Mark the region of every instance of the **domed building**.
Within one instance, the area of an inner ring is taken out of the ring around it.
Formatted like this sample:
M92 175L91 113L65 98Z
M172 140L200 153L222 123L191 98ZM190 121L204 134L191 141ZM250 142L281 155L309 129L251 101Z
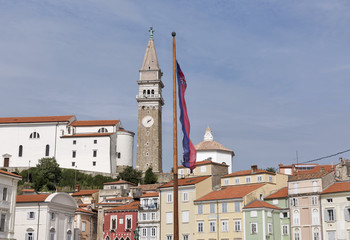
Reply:
M233 160L233 156L235 155L233 151L225 147L221 144L215 141L214 140L211 129L208 127L204 135L204 140L196 145L195 148L197 152L197 157L196 161L202 161L208 159L209 159L213 162L220 163L224 163L228 165L229 169L228 168L229 173L232 173Z

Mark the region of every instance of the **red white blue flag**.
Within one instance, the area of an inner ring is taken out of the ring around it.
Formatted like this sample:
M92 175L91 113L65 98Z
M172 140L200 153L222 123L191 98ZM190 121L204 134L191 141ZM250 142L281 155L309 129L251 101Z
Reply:
M187 109L185 99L185 92L187 87L187 83L186 82L185 77L177 61L176 60L177 68L177 73L178 91L180 111L180 120L182 125L183 137L183 143L182 141L183 149L183 159L182 164L186 167L191 169L191 173L194 168L195 168L196 158L196 152L195 148L190 139L190 124L187 112Z

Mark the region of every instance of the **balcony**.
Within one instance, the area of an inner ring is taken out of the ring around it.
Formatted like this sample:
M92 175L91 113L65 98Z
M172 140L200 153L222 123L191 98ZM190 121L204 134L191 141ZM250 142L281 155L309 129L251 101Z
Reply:
M159 210L159 206L156 202L155 204L147 205L141 205L139 206L139 210L150 211L157 211Z

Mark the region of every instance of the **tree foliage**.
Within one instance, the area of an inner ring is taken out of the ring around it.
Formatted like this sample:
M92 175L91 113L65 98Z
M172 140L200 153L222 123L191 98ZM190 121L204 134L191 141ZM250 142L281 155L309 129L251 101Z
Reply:
M144 180L144 184L152 184L157 183L158 179L157 175L154 173L152 167L149 167L145 173Z
M265 169L267 172L271 172L276 173L276 169L273 167L269 167Z
M127 166L123 171L119 173L118 177L123 180L131 182L135 184L142 183L142 171L138 171L134 169L130 166Z

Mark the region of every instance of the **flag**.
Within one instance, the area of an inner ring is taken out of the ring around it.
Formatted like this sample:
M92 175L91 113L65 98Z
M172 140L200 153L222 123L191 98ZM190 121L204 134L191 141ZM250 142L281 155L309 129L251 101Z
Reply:
M177 73L178 91L180 111L180 121L182 125L183 137L182 146L183 144L183 159L182 164L186 167L191 169L191 173L194 168L195 168L196 158L196 151L190 139L190 124L187 112L187 109L185 99L185 93L187 85L184 74L183 73L177 61L176 60L177 68Z

